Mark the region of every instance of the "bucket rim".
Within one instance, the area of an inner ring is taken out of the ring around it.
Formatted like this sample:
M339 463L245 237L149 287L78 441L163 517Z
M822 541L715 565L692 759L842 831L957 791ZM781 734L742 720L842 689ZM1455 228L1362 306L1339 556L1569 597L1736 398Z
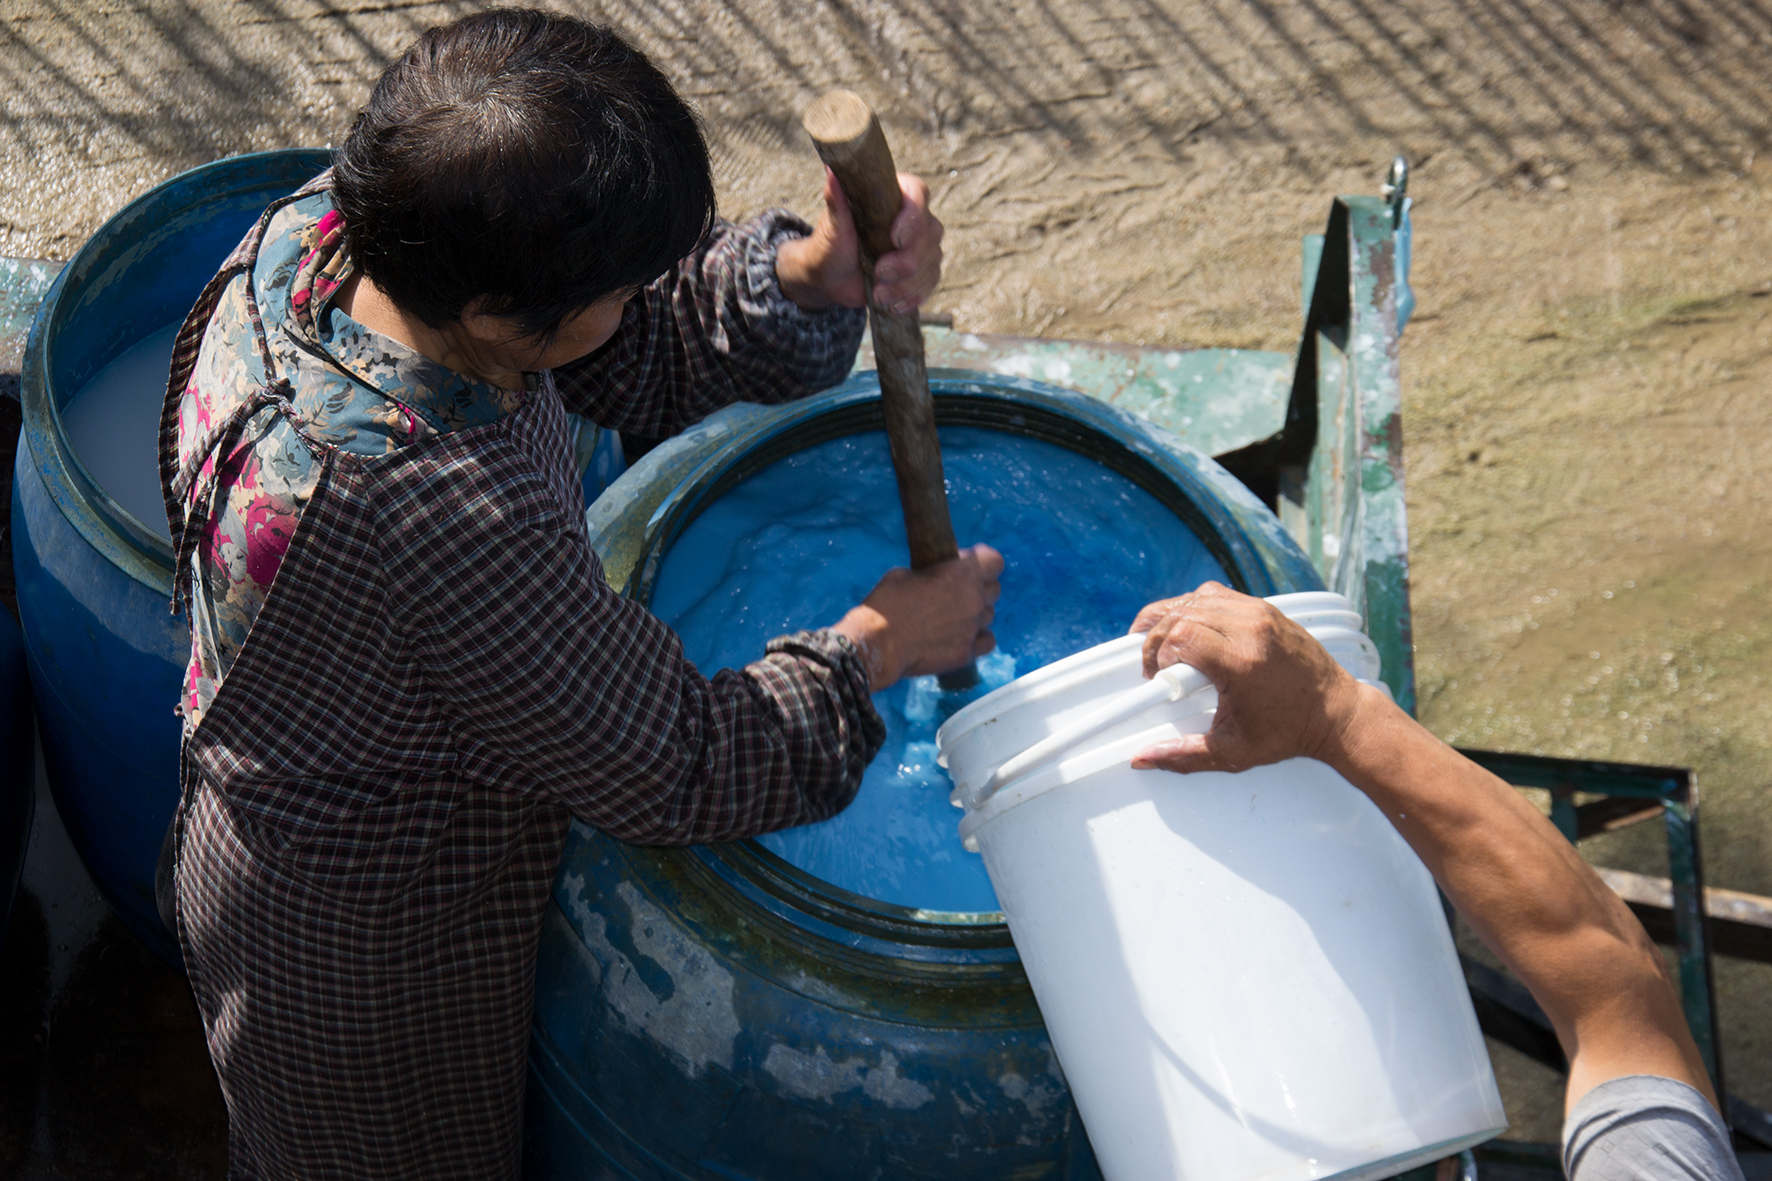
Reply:
M996 717L1072 687L1092 677L1124 671L1130 652L1143 650L1145 633L1129 633L1036 669L988 693L955 713L937 732L937 747L943 750ZM1346 597L1328 590L1266 596L1265 600L1311 632L1326 648L1371 642L1363 633L1364 620Z
M1019 706L1069 687L1122 662L1127 651L1143 649L1144 634L1129 633L1043 666L998 688L958 710L936 731L937 748L944 748L989 720L987 716L1002 712L1002 706L1010 700Z
M1159 737L1166 726L1215 711L1217 689L1195 671L1179 664L1136 688L1104 701L1095 712L998 761L987 779L956 782L953 802L967 811L959 829L966 842L979 826L1008 808L1121 762ZM1131 662L1141 659L1142 636L1133 635L1111 640L1004 685L957 714L937 734L943 765L949 748L979 729L1043 699L1098 678L1124 679ZM1363 684L1377 684L1380 670L1376 646L1362 630L1343 621L1348 617L1360 620L1347 598L1331 592L1271 596L1268 600L1292 617L1323 620L1307 629L1328 654ZM1152 723L1127 736L1125 727L1140 718ZM1121 736L1096 744L1098 735L1119 731Z
M977 853L977 834L996 819L1019 806L1066 787L1081 786L1101 772L1127 763L1134 754L1173 733L1171 722L1214 713L1217 693L1210 689L1199 696L1212 695L1213 705L1189 710L1186 699L1153 726L1068 756L1058 757L1005 784L974 807L969 805L958 826L964 848ZM1361 677L1358 683L1378 688L1390 697L1390 691L1383 681ZM1142 773L1185 777L1184 773L1152 768ZM1189 774L1235 774L1231 772L1197 772Z
M1018 706L1063 689L1093 674L1099 665L1117 665L1124 649L1143 648L1145 633L1129 633L1036 669L961 708L937 731L937 747L944 747L985 722L987 716L1002 712L1004 702L1014 697ZM1270 595L1264 599L1306 629L1338 625L1356 631L1363 627L1363 619L1344 595L1330 591L1307 591ZM1021 687L1020 695L1010 692Z

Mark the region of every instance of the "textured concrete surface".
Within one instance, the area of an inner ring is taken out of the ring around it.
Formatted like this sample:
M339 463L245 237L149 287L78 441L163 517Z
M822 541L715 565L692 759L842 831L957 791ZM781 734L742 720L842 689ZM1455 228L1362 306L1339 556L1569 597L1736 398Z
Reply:
M961 330L1207 346L1291 349L1298 326L1297 235L1320 228L1331 192L1373 192L1394 151L1415 161L1417 313L1405 342L1403 378L1422 718L1461 744L1688 765L1699 769L1712 882L1772 894L1772 823L1767 816L1772 717L1762 706L1772 615L1766 608L1772 489L1759 470L1772 427L1772 164L1772 5L1766 0L1394 0L733 0L615 0L574 8L629 29L698 104L709 126L725 206L736 214L777 201L810 210L818 171L797 127L800 110L827 86L851 85L877 104L902 163L929 175L950 230L948 280L934 302ZM0 254L64 259L109 214L160 178L231 151L337 140L379 69L421 28L470 6L307 0L0 0ZM1723 963L1721 1001L1734 1090L1772 1107L1772 966ZM1556 1079L1499 1054L1516 1135L1546 1140L1557 1130ZM1663 873L1653 833L1641 828L1588 843L1596 861Z

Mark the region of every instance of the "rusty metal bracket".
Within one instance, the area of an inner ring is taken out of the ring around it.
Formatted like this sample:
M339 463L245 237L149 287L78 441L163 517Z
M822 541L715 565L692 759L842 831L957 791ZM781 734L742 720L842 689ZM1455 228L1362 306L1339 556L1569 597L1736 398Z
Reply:
M1283 427L1277 434L1216 458L1268 502L1332 589L1348 597L1362 613L1381 655L1384 680L1401 706L1413 713L1415 699L1400 401L1397 236L1391 202L1381 197L1345 196L1335 199L1321 243L1305 240L1307 310Z

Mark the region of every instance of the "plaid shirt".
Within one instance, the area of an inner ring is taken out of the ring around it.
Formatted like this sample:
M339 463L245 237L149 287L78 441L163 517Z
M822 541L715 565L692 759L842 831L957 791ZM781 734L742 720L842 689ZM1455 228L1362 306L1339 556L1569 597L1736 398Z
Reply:
M632 303L615 340L567 374L543 375L502 413L449 417L436 388L400 387L396 399L413 417L324 412L342 367L366 407L387 399L293 303L287 288L326 268L287 264L291 242L308 263L328 204L324 179L272 210L213 280L179 336L161 436L161 462L180 575L195 621L228 583L215 563L234 482L258 448L311 459L274 574L251 607L242 643L211 669L214 683L186 741L177 888L181 945L230 1112L230 1177L483 1178L515 1176L537 932L570 814L629 841L689 843L733 838L822 819L845 807L884 735L855 649L828 630L778 638L760 662L704 678L665 625L608 588L584 530L562 403L609 426L665 434L732 400L784 401L839 379L852 357L860 316L792 310L773 283L773 241L805 229L782 215L726 226ZM205 389L202 374L246 373ZM364 334L396 360L395 342Z

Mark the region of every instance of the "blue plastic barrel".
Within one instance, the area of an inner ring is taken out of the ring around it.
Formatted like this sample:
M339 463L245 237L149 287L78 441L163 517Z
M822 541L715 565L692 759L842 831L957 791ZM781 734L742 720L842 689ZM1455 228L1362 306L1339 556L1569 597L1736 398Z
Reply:
M995 913L940 914L881 902L820 881L751 840L681 850L631 847L575 823L544 920L527 1099L526 1168L530 1181L696 1181L903 1178L1048 1178L1084 1181L1100 1175L1005 925ZM940 370L933 384L940 424L989 428L1043 440L1094 458L1137 484L1186 523L1240 588L1261 595L1321 588L1320 578L1268 510L1213 461L1139 419L1080 395L1016 378ZM703 508L774 460L829 439L883 427L876 381L870 372L828 393L785 408L732 407L649 454L592 506L592 536L612 584L647 602L664 553Z
M174 177L124 208L84 245L50 288L27 340L22 375L23 428L13 481L13 545L19 607L50 784L58 811L87 869L128 928L169 962L178 962L177 942L159 921L153 897L154 862L177 800L179 721L173 712L190 648L184 617L170 615L172 556L161 521L139 521L116 503L74 453L59 413L100 369L157 329L185 317L201 290L266 206L327 166L327 152L309 149L266 152L227 159ZM164 385L141 394L159 404ZM152 455L158 440L147 436L139 444Z
M35 804L33 730L22 631L10 613L0 608L0 948L3 944L29 841Z

